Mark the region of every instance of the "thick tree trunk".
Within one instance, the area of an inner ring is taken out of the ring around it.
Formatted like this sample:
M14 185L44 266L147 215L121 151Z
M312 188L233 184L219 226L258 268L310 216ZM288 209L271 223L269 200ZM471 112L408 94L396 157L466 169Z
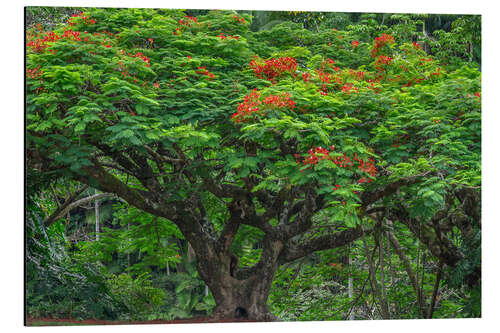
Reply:
M245 274L237 268L237 257L229 252L220 253L210 246L192 241L193 248L196 254L198 271L213 295L216 305L212 312L211 316L213 321L218 321L222 319L246 320L259 321L274 321L278 320L270 311L266 304L275 273L278 267L277 252L266 260L262 260L257 264L258 268L252 270L252 273Z
M226 276L223 280L220 285L211 285L211 289L216 302L216 306L211 314L215 321L223 318L236 319L246 319L260 321L274 321L278 319L270 312L267 306L267 299L269 294L269 290L272 282L272 278L269 279L265 278L258 281L255 277L244 280L239 280L235 279L230 276Z
M263 271L261 270L257 273L245 279L237 279L231 273L231 256L227 260L204 262L198 262L199 271L201 276L205 281L215 300L216 306L213 310L211 315L214 321L222 319L233 319L238 320L245 319L259 321L274 321L278 319L270 312L267 306L267 301L276 269ZM212 274L206 274L207 268Z

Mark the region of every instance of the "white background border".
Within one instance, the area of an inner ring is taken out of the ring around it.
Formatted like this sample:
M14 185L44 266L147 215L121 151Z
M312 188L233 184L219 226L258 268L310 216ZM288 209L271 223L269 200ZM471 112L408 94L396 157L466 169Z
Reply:
M239 2L223 0L197 1L192 0L176 1L129 0L111 1L15 1L7 0L2 3L0 14L1 34L1 90L2 101L0 105L2 159L0 173L2 179L0 228L1 232L1 260L0 326L9 332L19 330L70 331L117 332L121 331L134 332L138 330L180 332L192 331L217 332L267 330L284 330L296 332L306 330L332 331L341 330L352 332L370 331L377 332L432 332L436 331L461 332L490 332L500 323L499 296L500 277L498 268L500 235L497 207L499 203L498 179L499 127L498 91L499 65L496 60L500 58L498 47L500 13L496 10L495 1L441 1L437 0L403 1L327 1L309 0L305 1L287 0ZM483 202L483 230L482 234L483 250L483 319L374 321L286 323L165 325L29 328L23 327L23 260L23 231L24 109L24 53L23 6L74 6L129 7L223 9L292 10L351 12L362 12L482 14L483 46L482 60L483 82L482 92L483 106Z

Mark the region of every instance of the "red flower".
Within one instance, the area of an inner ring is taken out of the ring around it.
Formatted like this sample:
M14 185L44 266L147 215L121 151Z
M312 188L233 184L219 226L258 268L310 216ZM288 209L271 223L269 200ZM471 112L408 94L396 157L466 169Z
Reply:
M295 58L289 57L283 57L279 58L273 58L264 61L256 58L249 63L257 77L266 79L272 81L277 77L281 76L283 73L288 72L295 76L295 72L297 67L297 63Z
M281 95L270 95L266 97L262 100L260 92L258 92L255 88L249 95L245 96L243 102L238 105L237 112L232 115L232 119L236 122L248 121L249 120L248 116L251 116L256 113L263 115L266 109L267 108L261 109L262 104L268 105L268 107L281 109L281 108L294 110L296 107L295 102L290 98L290 94L286 93L282 93ZM296 155L297 160L300 156Z
M358 46L359 46L359 42L354 40L353 42L352 40L352 47L354 48Z
M395 43L395 40L393 36L387 34L383 34L381 35L375 39L374 46L371 52L372 59L373 58L374 58L379 54L380 50L383 46L387 44L391 44Z
M390 57L384 55L380 55L377 59L374 66L378 71L383 71L385 70L385 66L390 64L391 63L393 59Z

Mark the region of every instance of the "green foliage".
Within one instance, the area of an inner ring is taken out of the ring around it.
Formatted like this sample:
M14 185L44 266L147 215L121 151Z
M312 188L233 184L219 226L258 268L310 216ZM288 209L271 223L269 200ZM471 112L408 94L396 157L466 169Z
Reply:
M116 299L126 307L127 319L137 320L145 318L145 314L155 311L162 305L165 294L163 290L152 287L149 274L147 273L139 274L134 280L129 274L112 275L107 279L107 284L111 292Z
M49 228L45 228L40 218L42 213L36 206L30 206L27 212L26 228L27 236L26 269L26 287L27 315L40 318L45 316L71 318L116 318L120 305L115 302L107 287L107 281L104 266L79 260L74 260L68 250L68 242L64 235L64 226L60 223L55 223Z
M35 314L62 315L70 303L69 315L81 315L87 307L91 316L135 319L180 318L209 313L215 304L212 295L204 295L204 284L198 274L184 238L192 221L180 228L181 218L201 219L203 232L218 235L229 221L228 206L237 200L227 195L215 195L227 186L250 195L257 214L266 214L265 202L257 200L259 194L293 193L290 200L306 200L310 194L323 204L298 242L359 226L373 227L375 218L366 216L362 203L368 193L379 193L391 184L406 183L382 199L383 212L404 208L408 217L423 225L444 208L455 211L462 204L447 198L463 188L481 189L481 96L479 16L457 16L448 32L436 30L431 38L424 29L430 18L424 15L390 14L290 13L254 13L227 11L202 11L89 8L58 25L27 27L26 119L30 193L37 193L53 179L74 179L112 190L129 202L112 206L113 218L106 214L99 241L81 241L71 250L60 221L45 231L40 213L54 211L58 203L44 198L38 202L42 207L29 225L29 311ZM342 255L333 250L308 256L303 263L280 268L270 298L271 309L282 318L293 320L344 319L350 308L358 305L356 316L367 319L370 307L379 308L373 288L369 298L363 286L368 276L366 258L361 242L352 246L357 258L347 273L338 267ZM407 225L395 230L410 258L410 267L420 273L422 292L431 293L437 264L431 260L426 268L421 259L433 254ZM240 258L239 268L251 267L259 261L265 232L251 225L241 225L229 250ZM450 289L458 289L480 264L480 242L461 235L453 241L467 256L445 278ZM403 260L391 254L397 272L388 301L407 305L400 318L415 318L420 312ZM480 315L479 289L471 286L456 298L449 296L436 308L437 316ZM346 296L346 278L356 279L359 305ZM176 218L159 217L173 207ZM268 223L276 227L279 218L272 218ZM379 241L369 238L370 249ZM173 270L163 282L159 277ZM188 214L181 209L194 206ZM93 184L96 174L103 177Z
M269 300L269 305L278 316L284 320L301 321L322 320L343 320L343 315L350 305L347 296L346 282L347 272L342 263L333 261L342 259L336 251L326 251L285 269L281 269L276 276Z

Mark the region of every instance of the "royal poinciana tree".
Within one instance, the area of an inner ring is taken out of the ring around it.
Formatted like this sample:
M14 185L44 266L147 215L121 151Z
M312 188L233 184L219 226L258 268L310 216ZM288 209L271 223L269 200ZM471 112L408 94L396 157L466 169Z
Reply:
M174 222L195 251L199 274L209 287L216 302L213 318L244 316L259 320L274 319L266 304L275 272L279 266L319 251L344 246L384 225L386 220L407 225L413 233L444 265L455 266L464 256L446 234L454 228L467 238L473 227L480 227L480 73L471 66L448 72L445 65L424 52L418 40L399 40L397 35L379 28L313 33L289 22L259 33L250 31L251 16L216 10L200 17L189 17L181 10L92 9L72 17L55 31L44 31L39 27L28 30L26 51L28 176L67 177L115 195L141 210ZM244 225L259 233L259 260L252 267L239 264L231 245Z

